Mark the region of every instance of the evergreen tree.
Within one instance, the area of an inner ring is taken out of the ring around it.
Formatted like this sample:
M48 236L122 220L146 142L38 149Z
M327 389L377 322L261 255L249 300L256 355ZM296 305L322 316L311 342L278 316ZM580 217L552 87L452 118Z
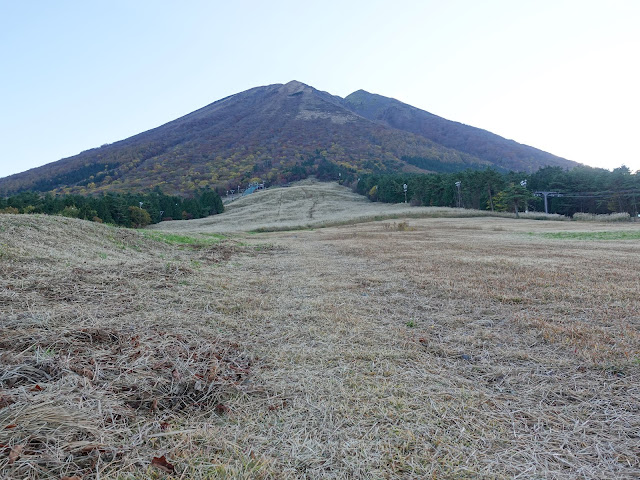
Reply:
M498 193L495 198L495 205L498 210L505 211L512 209L514 212L517 218L519 218L519 211L527 208L528 202L533 196L530 191L526 189L526 187L518 183L510 183L506 189Z

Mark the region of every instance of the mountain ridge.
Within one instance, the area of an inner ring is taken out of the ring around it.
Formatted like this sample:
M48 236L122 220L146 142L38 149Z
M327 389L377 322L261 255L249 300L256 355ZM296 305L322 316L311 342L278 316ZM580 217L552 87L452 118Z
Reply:
M422 135L444 146L487 159L499 167L514 169L528 170L527 161L537 163L548 161L544 166L563 166L566 159L498 135L486 130L443 118L434 114L391 98L359 90L345 97L345 102L355 111L365 117L391 127ZM491 150L488 145L494 145Z
M113 191L145 191L160 187L165 193L185 195L197 189L211 187L223 190L231 186L261 179L271 183L281 183L314 175L324 178L336 178L341 171L346 175L369 172L401 171L428 172L441 168L490 167L508 168L515 164L531 171L545 165L572 166L576 163L506 139L485 131L447 120L393 99L359 90L344 98L339 97L294 80L287 83L255 87L223 98L169 122L122 140L24 172L0 179L0 195L30 190L64 193L98 194ZM453 139L463 136L489 143L491 148L480 149L441 138L446 130L453 132ZM507 163L489 159L506 151Z

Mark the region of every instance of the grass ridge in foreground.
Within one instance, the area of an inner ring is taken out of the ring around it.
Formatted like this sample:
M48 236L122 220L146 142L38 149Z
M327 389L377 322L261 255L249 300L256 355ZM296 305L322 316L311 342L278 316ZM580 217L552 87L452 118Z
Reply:
M192 235L179 234L153 231L144 231L143 235L148 238L171 245L213 245L221 242L226 236L222 234L212 233L201 234L197 237Z

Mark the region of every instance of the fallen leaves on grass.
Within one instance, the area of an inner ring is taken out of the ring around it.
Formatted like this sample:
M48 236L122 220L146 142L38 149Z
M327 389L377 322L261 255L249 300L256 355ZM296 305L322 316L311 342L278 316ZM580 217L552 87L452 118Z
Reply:
M24 446L22 445L16 445L11 448L8 458L8 463L11 464L15 462L21 455L24 448Z
M157 468L167 473L173 473L175 470L175 466L166 460L166 456L162 455L164 456L158 457L153 457L151 464L152 466Z

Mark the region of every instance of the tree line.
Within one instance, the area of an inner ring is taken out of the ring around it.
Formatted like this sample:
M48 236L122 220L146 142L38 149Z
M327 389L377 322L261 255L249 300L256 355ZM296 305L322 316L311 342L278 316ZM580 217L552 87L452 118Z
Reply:
M534 196L534 192L551 192L547 199L548 212L569 216L579 212L598 214L626 212L636 218L640 201L640 171L633 173L625 165L610 171L605 169L579 166L569 170L558 167L544 167L534 173L512 172L503 172L490 168L481 170L471 169L453 173L419 174L363 174L353 184L354 191L367 196L374 201L396 203L405 202L404 184L408 185L406 199L413 205L458 207L485 210L519 211L526 210L545 212L544 196Z
M199 218L224 212L224 208L220 196L214 191L206 188L187 198L166 195L157 189L150 193L130 194L115 194L109 193L99 196L65 195L54 195L50 193L25 192L5 198L0 198L0 213L38 213L52 215L59 215L128 227L142 227L165 220L175 220Z
M544 198L534 196L534 192L553 192L547 199L548 212L570 216L579 212L598 214L625 212L637 217L640 197L640 171L633 173L625 166L610 170L581 166L568 170L561 167L545 167L533 173L505 172L491 168L481 169L473 168L456 172L427 174L385 173L358 174L355 169L327 161L320 153L317 157L301 163L286 171L283 180L294 181L314 174L321 180L337 180L374 201L400 203L406 200L413 205L455 207L502 211L545 211ZM109 193L97 196L73 195L55 195L51 193L23 192L0 200L0 213L37 213L66 216L130 227L138 227L166 220L199 218L223 212L224 208L219 195L212 189L200 189L188 198L166 195L157 188L150 193ZM407 184L406 198L404 188Z

